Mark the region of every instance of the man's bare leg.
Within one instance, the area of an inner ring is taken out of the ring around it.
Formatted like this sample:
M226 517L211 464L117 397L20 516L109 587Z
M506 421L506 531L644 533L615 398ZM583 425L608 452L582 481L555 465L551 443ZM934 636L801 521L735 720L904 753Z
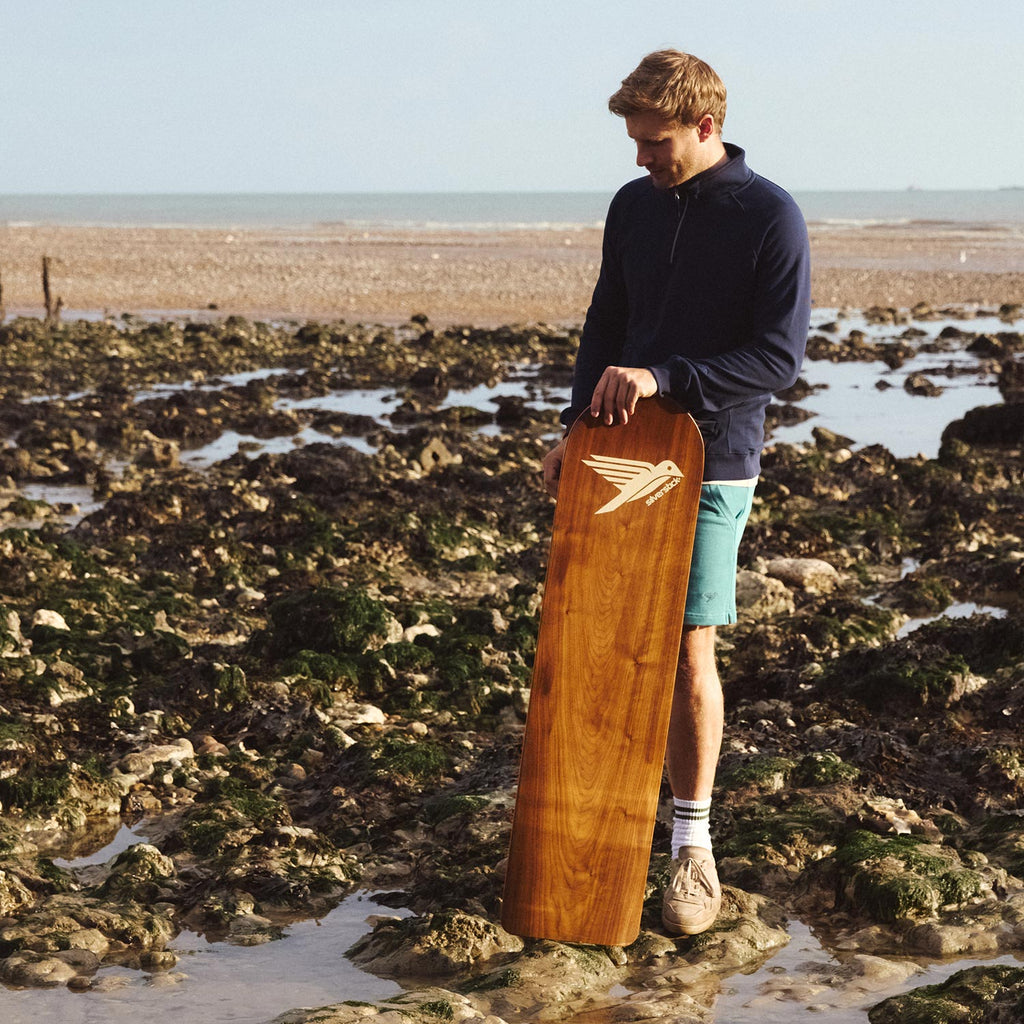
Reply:
M721 889L711 848L708 817L716 769L723 735L724 702L714 656L715 626L684 628L671 715L667 755L670 782L674 797L673 876L663 898L662 920L670 934L695 935L712 926L721 908Z
M675 798L693 801L710 800L722 741L724 720L724 701L715 658L715 626L710 626L684 627L671 714L667 752L669 780Z

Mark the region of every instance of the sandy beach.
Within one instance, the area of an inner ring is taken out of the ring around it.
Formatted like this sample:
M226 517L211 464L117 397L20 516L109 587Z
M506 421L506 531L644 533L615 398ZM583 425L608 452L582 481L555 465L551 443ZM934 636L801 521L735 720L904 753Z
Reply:
M524 322L581 323L600 263L600 230L536 231L357 231L340 227L292 230L11 226L0 226L0 275L7 314L39 315L42 305L41 256L51 257L51 287L70 317L80 313L191 313L207 309L256 317L334 318L389 323L423 312L438 324L469 323L484 325ZM1024 233L1014 228L934 225L839 228L812 225L813 297L818 308L963 304L997 305L1024 301Z

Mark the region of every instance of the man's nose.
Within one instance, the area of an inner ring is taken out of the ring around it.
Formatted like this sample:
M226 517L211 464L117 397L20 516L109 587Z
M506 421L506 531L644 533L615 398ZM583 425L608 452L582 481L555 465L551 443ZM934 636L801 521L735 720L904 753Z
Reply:
M645 167L649 162L649 156L647 150L643 147L638 145L637 147L636 164L640 167Z

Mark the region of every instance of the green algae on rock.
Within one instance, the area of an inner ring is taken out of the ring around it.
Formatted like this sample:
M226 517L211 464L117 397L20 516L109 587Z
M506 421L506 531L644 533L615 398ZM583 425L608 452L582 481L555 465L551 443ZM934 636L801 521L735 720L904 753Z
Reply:
M490 959L503 954L520 952L524 947L523 940L504 931L500 926L486 919L456 911L450 911L421 917L383 923L347 952L353 961L382 976L413 978L456 974L469 969L478 969Z
M958 972L943 983L919 988L905 994L888 999L872 1008L868 1015L871 1024L1014 1024L1024 1018L1024 969L1005 966L977 966Z

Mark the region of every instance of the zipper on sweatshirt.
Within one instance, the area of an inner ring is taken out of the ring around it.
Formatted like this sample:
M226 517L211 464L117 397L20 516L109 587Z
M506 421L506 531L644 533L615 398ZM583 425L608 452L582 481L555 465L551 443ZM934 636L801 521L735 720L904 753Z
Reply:
M685 218L689 202L689 196L688 192L684 202L681 196L678 188L673 190L676 202L676 206L677 222L670 254L670 266L674 263L678 241L682 225Z

